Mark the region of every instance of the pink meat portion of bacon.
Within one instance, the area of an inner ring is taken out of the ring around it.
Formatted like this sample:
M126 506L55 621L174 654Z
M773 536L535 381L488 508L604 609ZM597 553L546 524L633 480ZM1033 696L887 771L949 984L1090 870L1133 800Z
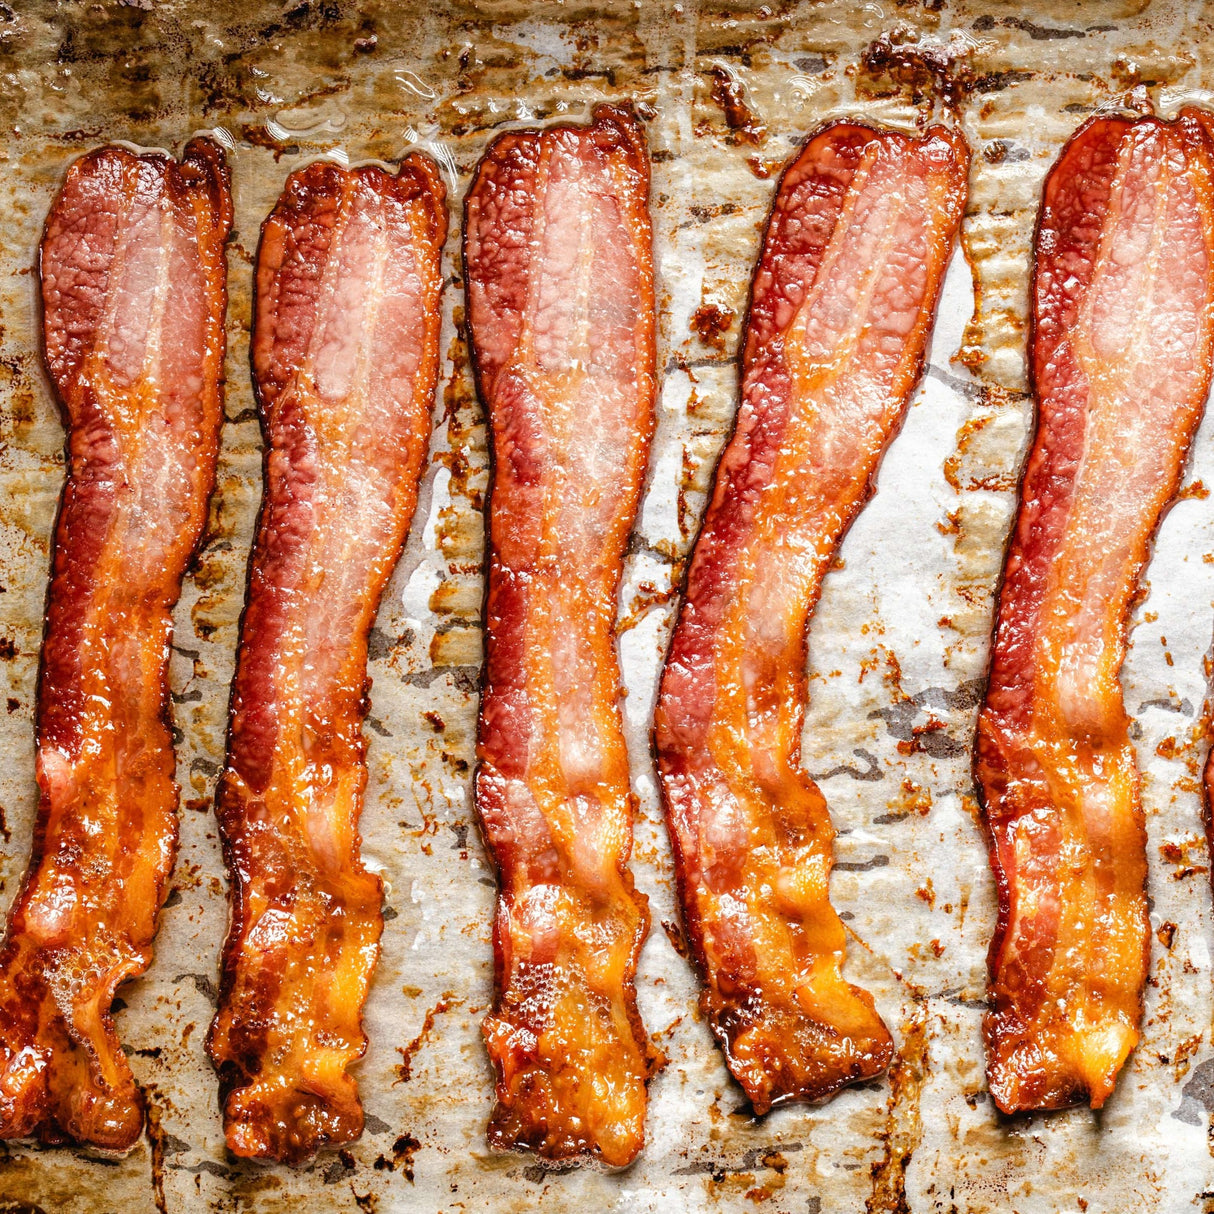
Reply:
M361 863L358 824L367 777L362 722L367 705L367 641L379 604L410 527L427 446L438 365L442 249L446 233L445 191L430 160L414 154L393 175L373 166L350 169L318 161L294 173L263 228L257 266L252 368L266 441L265 491L252 558L231 709L227 762L216 804L232 881L232 920L224 952L219 1006L207 1046L221 1076L227 1145L235 1154L299 1163L326 1145L347 1142L361 1134L364 1116L348 1066L366 1051L361 1018L382 931L381 881Z
M496 995L483 1031L499 1082L488 1138L496 1148L530 1147L551 1160L589 1154L615 1166L631 1161L643 1145L646 1084L658 1061L638 1016L633 978L649 915L628 869L633 801L619 704L620 677L613 633L623 557L643 481L655 399L655 321L647 153L641 129L628 111L599 106L590 125L510 133L496 140L482 161L466 205L465 256L475 365L492 432L494 464L489 511L490 558L486 612L486 661L480 718L476 804L501 883L495 926Z
M115 1032L111 1010L117 986L145 971L177 845L177 802L167 683L172 608L202 530L215 477L222 409L226 267L224 248L231 221L228 175L220 149L207 139L194 139L180 161L106 146L73 163L49 214L41 247L41 296L46 366L68 429L68 472L57 524L37 701L36 766L39 797L30 865L9 917L0 959L0 1137L69 1140L116 1152L131 1147L143 1126L143 1101Z
M844 928L828 899L833 831L823 794L798 765L806 686L806 627L837 545L867 497L881 456L896 430L920 376L935 307L967 194L968 151L959 136L934 126L921 138L839 122L814 135L783 175L754 280L742 362L742 397L735 430L722 458L688 573L686 592L660 688L655 725L657 757L688 937L704 983L703 1005L731 1070L760 1114L784 1100L822 1098L848 1083L882 1072L893 1045L869 995L843 979Z
M1176 122L1098 117L1077 131L1047 178L1035 246L1030 363L1038 410L1037 430L1021 486L1020 506L1005 566L986 702L979 720L975 769L985 811L999 896L999 920L990 951L991 1009L985 1024L990 1090L1004 1112L1058 1107L1085 1100L1100 1108L1138 1037L1149 952L1145 835L1137 768L1118 676L1126 649L1127 613L1159 519L1175 492L1209 387L1214 344L1214 194L1207 114L1187 109Z

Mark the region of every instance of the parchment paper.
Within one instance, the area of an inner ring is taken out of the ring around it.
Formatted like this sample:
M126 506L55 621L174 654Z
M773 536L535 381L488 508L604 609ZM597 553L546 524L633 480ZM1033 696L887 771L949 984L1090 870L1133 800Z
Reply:
M68 1149L0 1148L0 1212L124 1211L778 1211L783 1213L1214 1210L1211 907L1198 792L1214 581L1214 420L1199 432L1185 493L1163 523L1123 677L1138 746L1149 831L1154 952L1143 1040L1106 1108L1000 1120L984 1089L980 1025L994 899L969 771L969 748L985 671L993 598L1031 416L1023 369L1028 254L1041 177L1069 134L1095 107L1214 101L1213 6L1164 0L788 2L759 7L681 3L352 3L348 0L0 2L0 585L2 900L7 906L26 863L34 801L32 719L51 526L62 481L62 433L39 365L33 265L42 219L70 159L107 138L178 149L194 130L218 128L230 146L236 203L224 454L207 542L179 606L172 675L182 797L182 848L151 971L121 992L120 1033L154 1110L148 1139L118 1163ZM586 115L594 100L625 97L641 104L650 138L664 374L648 486L629 557L619 628L638 815L634 869L655 917L638 981L643 1014L671 1061L652 1084L648 1147L623 1173L547 1172L528 1157L493 1157L482 1140L493 1085L478 1031L490 997L493 880L474 825L470 791L478 672L485 436L464 349L457 222L448 247L442 375L432 450L413 533L372 636L365 854L386 880L388 925L366 1020L371 1049L357 1071L368 1116L363 1140L300 1171L243 1163L225 1155L213 1073L203 1053L225 920L224 877L212 815L247 554L260 488L260 443L247 371L251 265L258 229L290 169L319 154L390 160L419 145L438 157L457 207L485 143L502 126ZM735 351L752 263L781 164L823 119L846 114L911 128L935 114L961 124L974 150L971 202L934 335L930 370L881 471L878 493L844 543L812 625L804 760L827 794L839 833L833 897L853 933L847 974L872 990L900 1045L889 1078L754 1122L696 1010L697 987L680 952L670 859L647 747L652 701L681 569L736 401ZM714 68L736 81L763 132L732 131L712 93ZM733 321L717 341L691 328L703 304L725 309Z

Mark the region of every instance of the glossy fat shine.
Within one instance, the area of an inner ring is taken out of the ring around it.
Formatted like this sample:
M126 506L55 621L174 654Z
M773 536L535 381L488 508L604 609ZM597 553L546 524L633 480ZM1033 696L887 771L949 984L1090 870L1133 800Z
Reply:
M990 1090L1005 1112L1057 1107L1085 1100L1100 1108L1113 1089L1118 1071L1138 1040L1149 951L1145 831L1137 770L1120 683L1128 609L1162 512L1175 493L1210 383L1214 338L1214 219L1208 115L1188 109L1174 122L1097 118L1076 132L1047 179L1036 241L1031 360L1039 417L1004 575L987 699L979 720L975 769L983 798L1000 901L999 921L990 954L992 1008L985 1023Z
M479 385L491 425L494 462L490 501L486 657L478 742L477 809L501 879L495 927L496 996L483 1030L499 1083L488 1138L498 1148L527 1147L552 1160L590 1153L615 1166L631 1161L643 1145L647 1082L657 1059L638 1016L633 978L649 912L629 873L633 802L619 705L620 679L614 632L623 556L643 483L655 398L655 322L647 154L640 126L628 111L600 106L591 125L509 133L490 146L467 201L465 247L472 340Z
M443 187L430 160L411 155L393 176L374 166L350 170L319 161L292 174L261 235L252 354L255 385L266 439L266 489L254 547L231 708L227 763L216 806L232 881L232 921L224 953L219 1005L207 1046L220 1074L227 1145L235 1154L296 1163L362 1132L363 1113L348 1065L366 1050L361 1018L382 931L381 881L361 864L358 825L367 775L361 726L367 702L367 636L412 520L428 439L437 372L441 252L447 227Z
M130 1148L143 1126L143 1102L113 1028L111 1008L117 986L147 970L159 910L177 849L177 791L166 700L171 611L206 518L219 445L226 286L224 246L231 220L227 172L217 145L200 138L189 143L182 162L104 147L73 163L48 217L41 249L41 296L46 365L68 428L68 473L57 526L38 694L36 764L39 798L31 866L11 911L0 961L0 1137L74 1141L113 1151Z
M657 757L688 933L705 985L703 1003L731 1070L760 1114L786 1099L817 1099L886 1068L894 1047L869 995L843 980L844 929L827 896L834 834L824 797L798 764L806 684L806 625L839 542L869 493L881 455L900 423L920 374L937 300L966 198L968 151L959 136L933 126L922 139L840 122L815 135L783 175L755 276L742 365L742 401L691 562L685 598L662 679L656 718Z

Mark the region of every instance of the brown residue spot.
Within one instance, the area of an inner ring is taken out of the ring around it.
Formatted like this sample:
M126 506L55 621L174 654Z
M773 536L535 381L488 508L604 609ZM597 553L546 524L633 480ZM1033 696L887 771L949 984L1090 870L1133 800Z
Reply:
M746 103L744 87L728 69L721 65L716 65L711 69L712 83L712 99L722 110L735 143L761 144L766 138L766 127L755 115Z
M912 727L912 739L899 741L896 747L901 755L906 756L925 750L921 740L924 736L947 729L947 723L932 716L926 723Z
M446 724L441 715L437 711L429 710L423 713L423 717L430 725L435 732L443 732L446 728Z
M1166 759L1174 759L1179 750L1183 750L1183 747L1179 746L1175 737L1167 737L1160 742L1156 748L1156 754Z
M283 153L293 155L298 153L299 149L298 145L290 144L285 144L273 137L264 125L256 123L244 123L241 127L241 137L243 141L255 146L273 151L275 162L279 161Z
M1176 924L1170 921L1165 921L1159 927L1155 933L1160 942L1166 949L1171 950L1174 941L1175 935L1178 929Z
M167 1208L164 1184L164 1166L166 1135L161 1122L161 1110L153 1098L152 1088L145 1088L142 1093L146 1110L145 1128L150 1148L151 1183L153 1199L158 1214L167 1214Z
M691 316L690 327L705 344L720 349L723 345L723 336L729 329L734 319L734 312L730 309L711 303L705 303L698 307Z
M916 890L916 896L931 908L934 908L936 897L933 884L930 878L927 878L924 885Z
M398 1136L393 1145L391 1159L381 1154L373 1164L375 1170L401 1171L410 1184L414 1182L414 1155L421 1145L420 1141L408 1133Z
M960 524L961 510L956 510L947 512L945 521L936 523L938 531L943 535L959 535L961 532L961 522Z
M973 48L967 40L953 37L947 43L928 39L920 40L918 31L908 26L901 26L885 33L865 48L861 60L864 71L875 81L885 80L909 90L915 104L939 96L949 107L954 107L975 87L976 79L972 69L964 61Z
M1177 1083L1189 1070L1191 1060L1199 1051L1203 1042L1203 1033L1198 1033L1181 1042L1174 1054L1175 1079Z
M444 1014L459 1003L452 992L446 992L437 1004L426 1012L421 1030L415 1038L405 1047L397 1047L403 1062L395 1068L398 1076L394 1084L409 1081L415 1056L428 1039L437 1017Z
M672 921L662 920L661 925L672 946L679 955L685 959L689 958L688 945L680 925Z
M958 432L956 450L944 460L943 470L946 481L956 492L984 490L995 491L1009 491L1016 488L1016 478L1013 472L1003 471L983 476L971 476L963 482L960 474L962 462L972 441L995 419L993 415L968 418Z
M872 1166L872 1190L865 1207L868 1214L900 1214L908 1209L905 1186L905 1172L921 1138L920 1095L928 1070L927 1010L923 1000L916 998L911 1016L902 1026L902 1044L889 1070L891 1090L885 1127L881 1133L885 1146L883 1158Z
M12 659L17 655L18 651L13 641L9 638L0 638L0 659Z
M653 608L663 605L676 596L682 583L680 562L679 567L675 569L671 584L664 588L657 587L655 583L649 580L641 582L626 614L621 617L616 626L616 634L619 635L637 626Z
M7 702L7 709L10 714L20 709L21 705L19 700L13 697L8 697Z
M770 179L773 169L773 164L764 161L757 156L747 157L746 163L754 176L762 180Z

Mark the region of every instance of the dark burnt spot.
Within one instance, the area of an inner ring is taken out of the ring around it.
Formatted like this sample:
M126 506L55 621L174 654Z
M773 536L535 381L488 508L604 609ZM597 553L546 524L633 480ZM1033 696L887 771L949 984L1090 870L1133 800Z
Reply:
M12 659L17 655L18 650L12 639L8 638L0 638L0 659Z
M711 94L713 101L721 108L734 143L760 144L766 139L767 127L752 111L746 101L744 86L729 70L717 64L711 70L712 81Z
M1180 1107L1172 1113L1172 1117L1185 1124L1196 1126L1205 1126L1214 1110L1214 1058L1200 1064L1192 1073L1191 1077L1182 1089L1182 1102Z
M983 94L997 92L1011 85L1034 79L1035 72L1027 70L1010 69L1004 71L985 73L975 76L969 86L969 91L974 94Z
M1084 38L1089 31L1075 28L1041 26L1026 18L1015 16L1006 16L998 19L991 14L983 14L974 21L973 30L980 32L990 31L999 26L1009 29L1018 29L1028 34L1032 41L1046 41ZM1105 25L1093 26L1091 32L1106 31L1114 27Z
M781 1143L779 1150L769 1147L753 1147L746 1150L738 1160L731 1162L708 1160L694 1161L674 1171L675 1176L709 1175L719 1185L729 1176L769 1170L782 1177L790 1164L786 1155L801 1152L804 1148L801 1142Z
M738 204L726 202L712 205L693 205L688 209L692 219L678 226L682 228L701 223L705 223L717 218L736 214L742 209Z
M833 865L836 870L846 872L866 872L888 866L890 858L886 855L882 854L872 857L868 860L860 862L850 862L838 861Z
M21 706L20 701L13 697L7 697L7 708L9 715L19 710Z
M380 1154L373 1166L378 1171L400 1171L411 1184L414 1180L414 1159L416 1152L421 1146L420 1141L410 1134L399 1135L393 1144L391 1157Z
M337 1157L331 1161L322 1173L322 1182L327 1185L338 1183L344 1180L354 1171L356 1166L355 1159L349 1151L344 1149L339 1151Z
M852 753L866 765L862 768L846 764L841 764L821 773L812 773L811 778L817 781L825 780L840 775L848 775L859 781L878 781L884 778L875 755L863 748L855 748Z
M469 823L462 821L446 824L455 836L455 840L450 850L456 850L462 852L466 852L468 845Z
M213 981L209 976L198 973L180 973L173 978L174 983L179 983L185 980L191 981L198 993L202 995L212 1004L217 1003L217 991Z

